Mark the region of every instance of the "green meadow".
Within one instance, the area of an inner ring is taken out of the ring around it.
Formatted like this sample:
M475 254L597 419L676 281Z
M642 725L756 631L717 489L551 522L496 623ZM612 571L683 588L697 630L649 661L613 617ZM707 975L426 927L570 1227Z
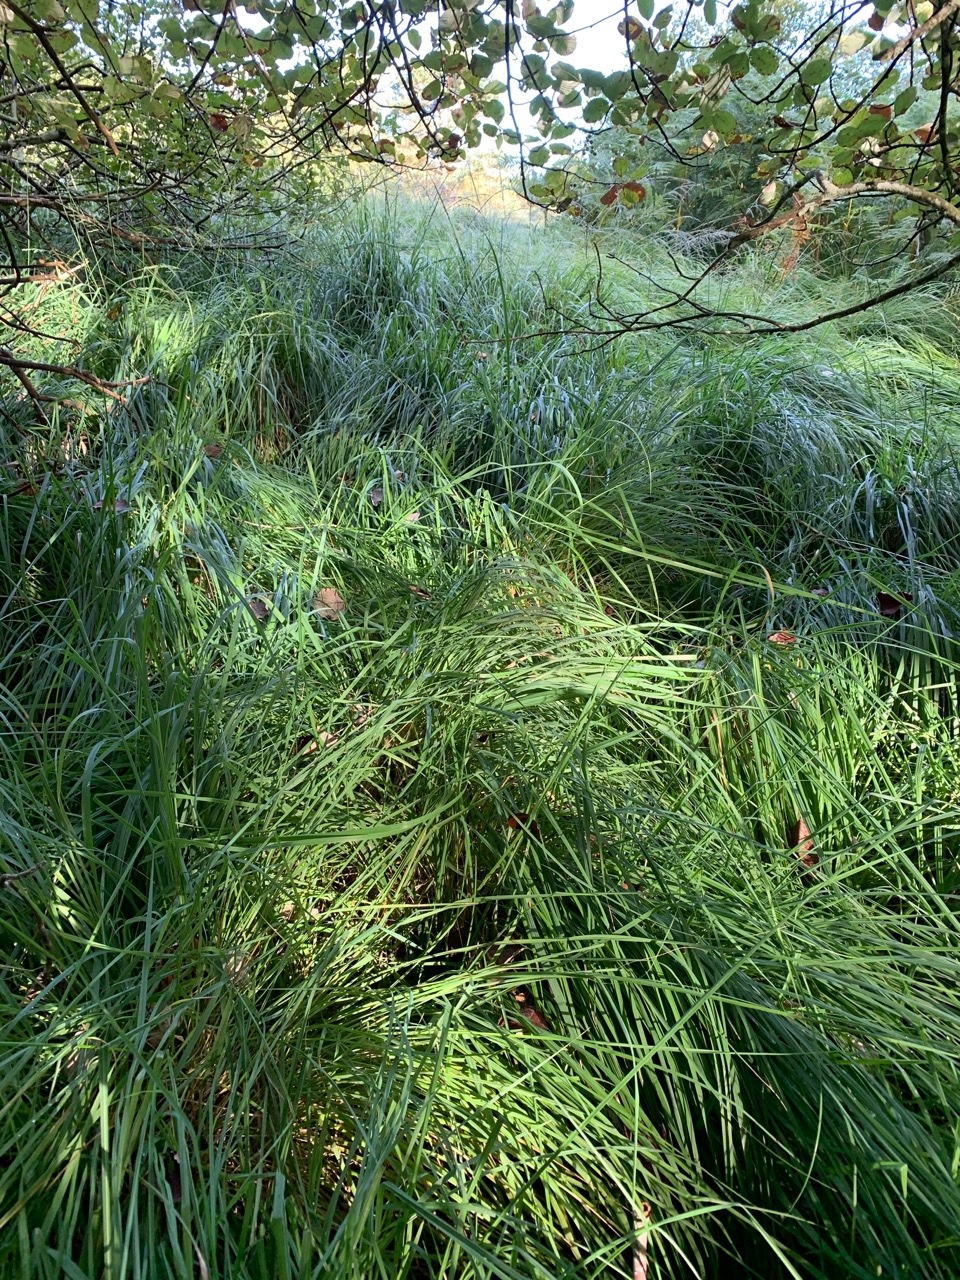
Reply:
M747 339L673 330L607 340L590 333L600 260L607 303L638 312L678 267L663 238L509 219L371 196L268 250L93 259L69 284L33 288L31 358L43 361L47 333L76 339L75 363L120 389L111 397L78 380L43 413L11 376L0 400L0 1274L25 1280L594 1280L942 1278L960 1275L960 362L960 299L942 284L811 332ZM717 301L797 321L859 287L749 247L714 282Z

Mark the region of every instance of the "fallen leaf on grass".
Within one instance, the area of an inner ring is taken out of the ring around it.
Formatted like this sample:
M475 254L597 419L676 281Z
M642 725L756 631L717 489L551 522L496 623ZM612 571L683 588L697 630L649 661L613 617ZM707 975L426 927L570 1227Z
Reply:
M263 622L266 620L269 608L268 603L261 598L255 597L247 600L247 607L255 619L259 622Z
M377 486L368 490L367 498L372 506L377 507L383 502L383 489Z
M313 599L313 607L319 617L325 620L333 620L340 616L346 609L346 602L337 589L332 587L319 589Z
M540 834L538 825L527 812L519 812L508 817L507 826L509 830L524 830L538 839Z
M909 593L903 593L899 598L879 589L876 593L876 601L879 613L883 616L893 619L901 618L904 606L903 602L913 603L913 596Z
M329 748L335 745L338 739L338 735L325 731L319 731L315 736L307 734L301 736L296 740L293 753L297 756L314 754L321 747Z
M525 991L519 990L511 993L517 1004L517 1014L526 1022L540 1030L548 1032L552 1029L536 1008L531 1004ZM525 1022L520 1022L508 1017L505 1024L510 1028L522 1030Z
M791 826L788 833L788 846L794 850L799 860L805 867L810 868L816 867L818 858L814 850L814 844L811 832L803 818L798 818Z
M488 964L495 966L507 966L519 962L523 957L525 948L523 943L506 942L501 945L492 944L486 948L485 957Z
M641 1202L639 1211L635 1216L636 1239L633 1248L633 1280L647 1280L648 1270L649 1224L651 1211L650 1206L647 1202Z
M768 642L783 647L787 647L796 643L797 637L789 631L784 630L780 630L770 634L767 638Z

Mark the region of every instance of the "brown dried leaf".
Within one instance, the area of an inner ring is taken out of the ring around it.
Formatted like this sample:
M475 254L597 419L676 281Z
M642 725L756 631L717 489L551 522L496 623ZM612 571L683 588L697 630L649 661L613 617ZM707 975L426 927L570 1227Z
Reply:
M332 587L319 589L313 599L313 608L321 619L328 620L334 620L346 610L346 602L337 589Z
M315 735L305 734L298 737L294 745L294 754L299 757L314 754L322 747L326 748L334 746L338 740L338 734L320 731Z
M269 607L266 601L259 597L254 597L247 600L247 607L255 619L259 622L264 622L267 617Z
M783 647L788 647L796 643L797 637L792 633L786 630L780 630L770 634L767 638L768 642Z
M531 1004L525 991L519 990L511 993L517 1004L517 1012L520 1017L539 1030L550 1031L549 1025L537 1009ZM524 1024L508 1018L507 1025L515 1029L523 1029Z
M372 506L377 507L382 504L383 498L383 489L379 486L375 486L369 490L367 496L368 500Z
M215 459L220 457L222 453L222 446L218 444L206 444L203 449L205 456L211 459Z
M616 183L610 186L606 192L600 197L600 204L608 208L618 201L621 191L629 191L638 201L642 201L646 194L646 189L643 184L635 181L630 181L623 183Z
M883 616L893 619L899 619L903 612L903 601L912 603L914 597L909 593L903 593L899 598L879 589L876 593L876 600L879 613Z
M791 826L788 833L788 847L792 848L803 865L808 868L816 867L818 861L811 832L802 816L796 820Z
M639 1210L635 1215L635 1228L637 1233L632 1253L633 1257L633 1280L647 1280L648 1272L649 1226L651 1211L650 1204L644 1201L639 1205Z
M539 839L540 831L537 823L528 812L519 812L508 817L507 825L509 830L523 830Z
M538 1009L531 1005L526 991L512 991L511 996L517 1001L517 1014L524 1020L518 1021L514 1018L506 1018L506 1025L513 1030L523 1030L529 1025L543 1032L548 1032L550 1025ZM503 1018L499 1025L504 1025Z

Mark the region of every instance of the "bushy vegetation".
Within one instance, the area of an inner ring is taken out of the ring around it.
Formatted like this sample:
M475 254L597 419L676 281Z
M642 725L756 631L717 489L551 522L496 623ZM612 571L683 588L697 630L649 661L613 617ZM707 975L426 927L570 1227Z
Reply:
M272 256L182 257L130 278L105 261L82 282L35 292L32 325L78 339L85 370L124 387L113 401L80 382L37 423L35 404L13 380L6 386L0 527L0 874L0 1080L0 1274L28 1278L519 1277L955 1277L960 1269L960 1049L958 627L960 621L957 314L949 296L915 295L812 336L739 344L666 333L602 345L576 331L593 294L590 260L564 226L538 230L370 206ZM717 283L744 301L773 295L777 267L755 255ZM781 309L818 305L801 265L775 300ZM607 286L641 307L643 278L612 262ZM648 245L645 273L674 269Z

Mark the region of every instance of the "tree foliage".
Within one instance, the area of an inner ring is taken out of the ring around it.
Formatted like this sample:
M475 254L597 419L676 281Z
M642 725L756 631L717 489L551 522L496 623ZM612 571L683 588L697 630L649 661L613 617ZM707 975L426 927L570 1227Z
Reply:
M335 0L155 1L120 6L113 0L4 0L0 5L0 219L2 288L10 290L50 274L43 246L57 220L126 242L195 242L220 214L235 218L305 194L332 153L393 165L459 157L486 138L519 147L525 192L548 207L569 205L569 164L585 133L617 137L608 202L641 201L646 177L665 156L684 166L706 153L746 153L748 175L727 251L778 225L804 225L840 199L892 199L909 219L904 244L933 225L960 226L960 137L956 124L960 0L899 4L836 0L806 11L779 0L748 0L722 12L713 0L659 8L653 0L627 0L619 26L623 66L612 71L582 66L577 59L577 24L596 20L592 7L563 0L548 10L529 0ZM628 318L631 327L704 321L679 293L662 316ZM960 259L942 256L918 279L947 270Z

